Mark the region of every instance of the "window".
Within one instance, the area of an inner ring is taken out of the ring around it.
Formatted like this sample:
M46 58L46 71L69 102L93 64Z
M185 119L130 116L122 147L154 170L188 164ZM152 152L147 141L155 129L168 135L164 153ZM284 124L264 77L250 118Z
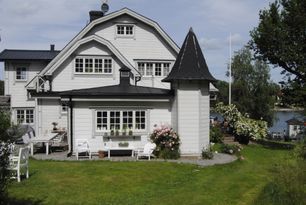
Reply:
M24 124L33 124L34 122L34 110L32 109L17 109L16 112L16 117L17 123Z
M161 76L162 74L162 66L161 65L163 64L160 63L156 63L155 66L155 76Z
M138 69L141 75L144 76L145 74L145 63L138 63Z
M24 81L27 80L26 72L26 68L24 67L17 67L16 70L16 80Z
M160 77L164 76L168 76L168 75L170 71L170 67L171 63L165 63L155 62L157 63L149 62L139 62L137 63L138 67L138 70L142 76L148 76L146 77L155 76Z
M120 36L133 36L134 34L134 26L132 25L117 25L117 35Z
M107 130L107 126L108 112L104 111L102 112L97 112L97 130Z
M141 130L145 129L145 112L143 111L136 111L135 114L136 114L135 119L135 127L137 130Z
M153 63L147 63L146 66L146 76L152 76L153 74Z
M81 72L79 73L83 72L83 59L81 58L76 58L75 61L75 72Z
M87 59L86 57L85 62L85 73L92 73L93 71L93 59Z
M110 129L113 130L119 130L120 128L120 111L111 111L110 114Z
M120 110L112 111L107 111L103 110L105 111L96 111L96 131L98 132L103 130L103 131L132 129L133 130L142 131L146 129L146 122L147 124L146 115L146 111L142 110L136 111L129 110L119 111Z
M164 71L163 75L165 76L169 76L168 75L170 71L170 63L164 63L163 66L163 73Z
M86 57L82 58L76 58L75 61L75 73L81 74L79 73L90 74L111 74L113 70L113 64L112 59L108 58L100 58L102 57L95 58L91 58Z

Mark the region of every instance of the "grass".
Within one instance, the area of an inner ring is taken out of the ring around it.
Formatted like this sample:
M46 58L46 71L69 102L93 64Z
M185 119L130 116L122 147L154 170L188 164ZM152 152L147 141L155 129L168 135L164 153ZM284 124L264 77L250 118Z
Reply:
M256 204L262 192L267 184L272 180L273 172L272 168L275 163L283 159L290 152L286 150L270 150L257 145L249 145L242 151L242 155L246 158L244 161L239 161L229 164L202 168L195 165L182 164L163 162L119 162L97 161L70 162L42 161L30 160L30 178L19 183L13 181L9 187L9 196L16 201L22 201L32 202L32 204L151 204L227 204Z

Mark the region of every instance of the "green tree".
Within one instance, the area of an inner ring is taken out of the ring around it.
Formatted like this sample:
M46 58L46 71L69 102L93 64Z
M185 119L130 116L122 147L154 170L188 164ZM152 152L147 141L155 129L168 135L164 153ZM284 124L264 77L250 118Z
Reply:
M4 95L4 81L1 81L0 79L0 96L3 95Z
M9 154L8 149L8 143L10 140L10 138L7 132L7 131L10 126L10 120L9 113L2 111L0 111L0 200L0 204L5 204L5 200L7 195L6 189L8 180L9 172L7 169L8 163L8 158Z
M306 24L306 0L276 0L274 3L270 4L269 8L265 10L261 10L259 16L259 25L250 32L252 40L248 43L255 52L256 57L267 61L276 67L280 67L284 70L280 73L285 74L284 78L288 81L284 84L285 91L285 96L289 93L296 92L301 98L293 98L289 95L289 101L296 100L293 104L299 104L306 107L306 89L305 85L306 79L306 30L305 32Z
M268 122L269 125L271 125L273 120L273 112L274 104L276 100L277 85L270 80L270 70L268 65L264 62L260 60L256 60L252 59L252 54L249 48L245 47L240 50L236 52L232 60L232 75L233 79L232 86L232 103L235 104L240 111L245 114L249 114L251 118L259 120L262 119Z
M224 81L218 81L215 83L215 87L220 91L217 94L216 104L222 102L225 104L228 104L229 85L228 82Z

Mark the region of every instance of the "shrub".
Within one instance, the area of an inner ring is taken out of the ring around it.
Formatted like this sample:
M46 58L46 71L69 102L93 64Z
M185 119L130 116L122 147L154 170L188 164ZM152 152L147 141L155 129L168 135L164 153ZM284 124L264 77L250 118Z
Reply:
M155 143L157 146L155 152L156 156L160 158L169 159L176 159L180 157L180 149L179 151L180 141L179 136L173 129L168 126L164 125L158 126L155 125L153 132L150 136L151 141Z
M212 126L210 129L210 141L216 143L221 143L223 139L223 134L221 128L218 126Z
M7 130L10 126L10 121L9 114L5 112L1 111L0 112L0 200L0 204L5 204L5 200L7 196L7 191L6 191L8 180L9 174L9 170L8 172L7 168L9 162L8 159L9 153L9 149L10 137L7 132Z
M213 159L214 156L213 153L210 148L203 148L202 151L202 159Z
M221 150L224 154L225 153L233 155L238 155L239 157L241 150L244 148L241 145L237 144L224 144L221 146Z
M226 106L222 103L220 103L216 105L215 111L221 114L229 125L236 137L239 143L244 144L248 144L249 140L252 139L261 139L266 137L268 131L267 122L261 120L257 120L251 119L247 116L243 116L233 104Z

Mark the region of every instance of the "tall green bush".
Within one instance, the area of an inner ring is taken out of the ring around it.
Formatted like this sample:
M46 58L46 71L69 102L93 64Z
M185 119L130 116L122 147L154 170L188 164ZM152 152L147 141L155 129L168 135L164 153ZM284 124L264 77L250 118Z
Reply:
M0 200L0 204L5 204L5 200L7 196L7 186L9 174L9 172L7 168L9 161L8 162L9 150L10 137L7 132L7 131L10 126L10 119L9 114L3 111L0 111Z
M217 143L221 143L223 139L223 134L221 128L218 126L211 126L210 129L210 142Z

